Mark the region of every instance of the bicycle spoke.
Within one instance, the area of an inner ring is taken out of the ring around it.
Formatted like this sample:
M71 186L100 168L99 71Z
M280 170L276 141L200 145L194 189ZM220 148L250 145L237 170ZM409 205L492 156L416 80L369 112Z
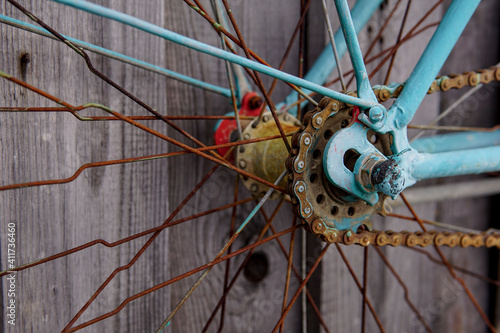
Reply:
M97 290L92 296L79 311L64 328L63 331L70 329L78 319L93 302L119 272L129 269L141 256L160 234L162 230L159 230L154 233L129 262L128 264L116 268L100 286ZM167 220L162 224L164 225L168 224L181 210L187 203L203 185L219 167L219 165L215 165L195 187L186 197L176 209L172 212Z
M346 92L346 85L344 81L344 77L340 62L332 29L327 7L326 0L321 0L323 9L324 17L327 28L327 30L334 55L335 60L339 78L341 83L342 90Z
M397 44L401 41L402 34L405 26L412 0L408 0L407 4L403 18L398 34L396 41L396 45ZM394 53L391 57L384 81L384 85L387 85L389 82L390 75L394 64L395 58L397 54L397 48Z
M474 87L465 93L459 98L451 105L445 110L441 113L432 121L428 124L428 126L432 126L436 124L442 119L448 115L452 112L462 103L476 92L483 87L483 84L478 84L478 85ZM424 131L421 131L415 135L410 141L410 143L423 135ZM499 63L494 66L500 66L500 63Z
M221 87L199 80L181 74L137 59L85 42L66 36L62 36L77 46L97 54L140 68L144 69L151 72L159 74L166 77L174 79L192 86L216 93L230 98L230 93L229 89ZM54 40L60 41L57 37L34 25L21 21L2 15L0 15L0 23L4 23L23 30L38 34L44 37L50 38Z
M268 217L264 210L261 207L260 211L264 218L266 222L266 224L263 228L257 240L258 241L264 236L269 228L274 235L278 233L275 229L271 223L274 219L278 211L281 206L282 200L276 208L271 217ZM311 295L306 286L305 292L310 305L312 306L321 324L327 333L330 332L324 320L321 315L320 311ZM251 250L245 258L234 275L228 287L228 291L233 287L239 276L243 270L250 257L254 250ZM227 298L227 292L221 296L221 297L217 305L214 309L205 326L202 331L206 332L208 329L222 303ZM289 256L282 242L279 238L275 238L281 250L284 255L286 260L289 260ZM292 268L297 279L300 284L304 280L301 278L299 273L295 266L294 266L292 262Z
M308 0L304 5L303 9L301 9L301 14L299 19L295 27L286 49L283 55L280 63L277 70L282 70L291 51L296 38L298 33L303 30L304 24L305 19L307 14L312 0ZM269 96L271 96L274 90L278 80L275 78L272 82L271 86L269 89ZM298 78L303 76L299 73Z
M312 0L308 0L303 9L301 9L301 15L293 32L288 44L281 61L279 65L278 70L282 70L291 51L296 37L298 32L302 33L304 25L305 18ZM278 79L274 78L271 85L269 89L269 96L271 96L276 86ZM265 109L266 104L264 103L261 109L258 122L262 119ZM297 77L302 78L301 68L299 65L299 73ZM299 55L299 59L302 59L303 63L303 57ZM299 50L301 47L299 45Z
M99 244L110 248L118 246L131 241L168 228L204 216L247 203L253 200L253 198L248 198L243 200L222 206L180 219L164 223L160 226L143 231L119 240L114 242L109 242L102 239L98 239L48 257L34 261L30 263L22 265L6 270L0 272L0 277L8 274L14 271L20 271L46 263L69 255L83 250Z
M410 40L424 32L430 28L437 26L440 22L435 22L427 25L420 29L413 32L410 31L405 37L403 37L400 43L385 49L370 58L367 58L376 44L393 15L397 8L401 0L396 3L396 4L388 18L380 30L378 34L374 39L371 44L365 56L366 59L364 59L365 64L369 64L379 59L385 55L387 57L381 61L385 64L390 57L391 52L393 52ZM350 79L347 84L348 88L354 79L354 70L350 70L346 72L345 71L344 76L352 75ZM301 103L304 102L304 99L299 99L298 101L288 106L285 110L289 110ZM324 84L324 87L328 87L338 82L341 79L337 78ZM419 21L414 27L415 29L419 27L424 20ZM314 92L309 94L310 98L318 94ZM376 71L371 74L375 75Z
M368 48L364 56L364 60L367 65L368 63L368 56L370 55L374 48L380 40L382 36L382 35L398 8L402 1L403 0L398 0L389 14L387 18L384 22L382 26L379 30L377 34L373 39ZM347 84L348 88L354 80L354 76L353 74ZM351 74L355 73L352 70L345 74ZM329 84L333 84L335 82L333 82Z
M285 190L267 181L245 171L229 163L224 159L220 159L216 158L171 138L137 122L132 120L128 117L121 114L108 108L103 105L94 103L88 103L87 105L101 109L126 122L146 132L184 149L190 152L237 172L242 175L253 179L285 194ZM71 109L75 109L73 106L26 83L11 76L1 71L0 72L0 76L29 89L59 104Z
M95 68L87 53L83 49L76 46L70 41L50 27L30 12L13 0L7 0L13 5L23 12L28 17L39 24L45 29L51 33L61 41L66 44L78 54L84 58L86 64L90 71L102 80L110 85L155 116L163 121L190 140L203 147L204 145L198 140L176 125L168 119L122 87L101 72ZM219 159L223 158L215 151L210 151L210 153Z
M239 135L239 140L243 140L243 132L239 116L238 104L236 95L234 82L233 77L234 72L232 70L231 65L229 61L225 60L226 72L230 88L231 94L230 98L231 100L233 111L235 115L236 122ZM218 14L223 11L219 6L219 2L215 0L215 4L212 5L216 7L215 11L217 16L221 16ZM227 51L227 49L224 36L220 35L222 48ZM240 94L240 103L242 98ZM221 21L221 17L219 17L219 21ZM239 86L237 91L240 91ZM244 79L243 77L239 79Z
M399 274L395 270L393 266L392 266L387 258L379 247L374 246L375 249L384 263L391 272L403 289L404 291L404 296L405 300L411 309L415 314L421 323L427 331L427 332L432 333L432 331L421 314L411 300L410 300L408 288Z
M291 148L280 121L279 121L274 103L270 98L265 88L258 72L254 71L258 86L263 95L266 102L269 107L278 129L281 135L285 145L285 146L289 152ZM247 58L251 60L251 55L244 39L227 2L227 0L222 0L228 16L240 42L242 48Z
M416 35L416 30L432 13L433 12L442 4L444 0L439 0L414 26L405 36L403 39L402 39L397 43L395 45L390 52L374 70L370 73L369 78L371 79L382 67L388 59L393 56L401 45L407 40L415 33Z
M242 46L239 40L222 27L221 27L219 23L215 22L206 12L201 9L202 7L194 5L191 1L187 0L183 1L192 8L204 18L213 26L219 31L225 35L229 38L237 45L241 47ZM315 106L317 106L317 102L312 99L297 86L288 82L284 82ZM270 65L257 55L249 48L248 51L252 57L260 63L266 66L271 67Z
M226 263L223 286L223 294L228 293L228 284L230 268L230 260L228 259ZM236 206L234 206L232 212L229 233L230 238L234 234L236 218ZM226 304L225 301L222 304L221 312L220 321L218 332L222 331L224 324L225 308ZM239 177L236 177L235 182L233 200L235 203L238 199L239 181ZM228 247L227 251L229 255L232 251L232 245Z
M132 301L151 293L192 275L212 267L218 264L252 249L262 245L272 240L287 234L300 227L296 226L284 230L276 234L263 239L260 241L244 247L229 254L221 257L211 262L191 270L183 274L147 289L141 292L127 298L114 310L74 327L64 331L68 333L77 331L81 329L113 316L122 310L126 305Z
M260 208L267 200L270 196L274 189L270 188L254 209L243 222L229 240L222 248L214 259L214 261L221 257L226 252L228 248L235 240L241 232L247 225ZM199 285L208 274L212 267L209 267L204 271L188 291L183 298L176 306L158 329L156 333L160 333L168 324L173 317L182 306L189 297ZM275 185L279 184L284 177L287 173L285 170L275 182Z
M479 304L464 280L459 277L455 272L453 268L445 257L441 250L438 246L434 246L435 249L442 261L445 265L452 276L462 287L476 310L479 314L487 326L492 332L496 332L495 328ZM420 219L411 205L406 199L404 194L400 193L401 196L407 207L420 225L421 229L425 232L427 231L421 219Z
M451 230L458 231L465 233L479 234L484 232L484 231L467 228L449 224L440 222L425 220L421 219L422 223L427 224L433 225L438 227ZM393 217L406 220L410 220L418 223L418 221L415 217L411 217L398 214L390 213L387 214L388 217Z
M334 243L341 257L349 271L354 281L358 288L361 293L363 292L363 287L359 281L359 280L351 266L340 246L338 243ZM370 310L381 332L385 333L385 330L383 326L368 297L366 299L366 304Z
M500 280L494 280L486 276L477 273L466 269L462 267L459 267L450 263L450 266L457 271L459 271L465 274L480 280L484 281L497 287L500 287ZM414 247L407 247L407 248L415 251L428 257L429 260L435 263L440 265L445 266L445 265L442 261L437 258L433 257L428 251L418 248Z
M218 303L212 312L203 329L202 332L206 332L214 319L217 312L222 306L225 302L230 291L236 282L241 273L244 269L255 249L255 247L249 251L247 255L238 268L230 282L225 290ZM267 232L270 227L272 227L272 223L277 215L283 204L284 200L280 200L273 213L269 219L266 219L266 223L261 230L256 242L261 241ZM264 214L263 208L261 207L260 211ZM279 241L279 237L275 239ZM295 232L295 228L294 230L291 232Z
M368 266L368 247L364 247L364 253L363 258L364 256L363 265L363 281L362 302L362 313L361 332L364 333L365 331L365 324L366 310L367 288L368 282L367 278Z
M294 230L291 234L290 245L288 255L287 269L286 272L284 292L283 295L282 310L281 314L284 315L286 309L288 293L289 290L290 278L291 273L293 256L295 241L295 232ZM294 216L292 225L295 226L297 223L297 218ZM282 323L279 328L280 332L281 333L283 332L283 327L284 323Z
M161 154L151 155L115 160L86 163L79 167L72 176L53 180L37 181L0 186L0 191L10 190L14 189L32 187L50 185L65 184L73 181L81 175L84 170L99 167L111 166L114 165L148 161L183 155L191 154L192 152L185 150L183 151L179 151ZM200 152L217 149L226 148L231 148L246 144L260 142L280 138L279 134L274 136L251 139L224 144L195 149L196 151Z
M310 269L306 277L298 288L284 312L282 313L280 318L278 322L275 326L272 332L276 332L279 327L283 324L285 318L297 299L304 288L307 282L310 278L318 266L329 247L330 245L331 244L326 244L316 260L313 265Z
M75 106L74 110L64 107L0 107L0 112L14 112L29 113L55 112L57 113L66 112L71 114L80 121L120 121L120 119L116 117L96 116L82 116L77 113L93 106L85 104L83 105ZM224 119L232 120L237 118L234 116L206 115L194 115L190 116L176 115L167 115L166 118L170 120L226 120ZM128 116L129 119L138 121L139 120L160 120L154 116ZM256 117L248 116L239 116L239 119L244 120L252 120Z
M318 319L323 327L327 333L330 332L322 316L320 311L306 285L305 290L306 299L312 307ZM301 283L305 277L306 269L303 269L302 272L305 276L301 276L298 271L294 264L292 263L291 267L296 277L298 282ZM282 241L278 238L276 240L285 258L285 260L289 260L289 256ZM269 219L266 214L264 210L260 210L266 221ZM271 223L270 229L273 234L276 234L277 232ZM305 232L302 233L305 234Z
M476 127L453 126L443 126L421 125L408 125L408 128L426 130L450 131L467 131L476 132L474 131L491 132L500 129L500 125L495 126L490 128Z

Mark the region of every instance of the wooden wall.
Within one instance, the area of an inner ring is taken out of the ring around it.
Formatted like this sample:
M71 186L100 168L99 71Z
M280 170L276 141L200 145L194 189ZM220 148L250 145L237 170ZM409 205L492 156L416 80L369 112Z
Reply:
M30 262L99 238L112 242L163 223L214 164L193 155L174 158L88 169L71 183L0 192L0 262L3 270L6 266L6 223L16 223L17 264ZM70 177L82 164L175 151L175 147L122 122L81 122L69 114L53 113L0 113L0 185ZM18 303L16 328L0 322L1 332L59 332L115 268L129 262L148 237L109 249L100 245L18 274L16 299ZM147 115L142 108L91 74L82 59L63 44L1 24L0 69L75 106L91 102L102 103L125 115ZM77 324L114 309L127 297L207 262L213 258L228 238L231 209L173 227L163 232L133 266L117 275ZM126 26L47 1L20 1L31 11L59 32L207 81L227 86L223 62L162 40ZM469 302L444 269L428 261L424 256L403 248L383 250L409 286L412 299L436 332L468 332L485 331L484 326ZM91 53L94 66L164 115L224 114L232 109L226 98ZM269 243L258 250L268 259L268 275L257 284L242 276L227 300L224 332L269 332L280 314L286 262L277 243ZM274 66L278 65L300 13L300 1L232 0L231 5L250 48ZM331 332L360 331L361 297L336 250L331 247L310 286ZM498 63L500 5L492 0L484 0L469 26L465 37L443 70L444 73L477 69ZM117 315L84 332L153 332L198 276L193 276L131 303ZM97 2L218 47L220 40L205 21L181 1L112 1ZM403 299L403 291L371 248L368 293L388 332L423 332ZM172 321L171 332L199 332L222 293L225 265L218 265ZM465 221L479 228L489 225L490 200L418 205L420 217L448 222ZM233 172L220 168L174 219L181 218L232 202L235 179ZM55 106L52 102L5 80L0 80L0 106ZM314 0L308 20L306 64L310 64L326 42L319 3ZM427 32L399 52L391 80L404 80L429 37ZM487 250L454 250L445 252L453 263L487 274L489 265ZM435 94L425 100L414 123L425 124L454 100L450 96ZM459 123L493 123L491 98L460 112L471 116ZM215 122L177 122L180 127L209 145ZM372 40L396 1L389 0L360 36L363 46ZM266 219L258 214L234 244L236 249L255 240ZM495 308L488 286L468 277L466 281L474 288L481 303L492 312ZM395 40L405 4L404 0L395 15L395 25L387 29L378 50L388 47ZM358 276L362 276L363 249L343 247ZM297 304L286 320L285 332L301 332L301 309ZM290 226L292 219L290 205L285 202L274 224L278 231ZM144 124L185 143L193 144L160 121L149 121ZM407 26L411 26L430 5L430 1L413 1ZM19 11L4 1L0 3L0 12L27 21ZM284 71L297 73L297 42ZM256 204L252 202L237 209L237 221L242 221ZM322 245L309 237L308 257L313 259ZM377 221L377 227L401 229L400 221ZM289 92L285 84L278 84L274 100L279 101ZM320 330L314 317L309 314L309 333ZM445 10L440 7L427 22L438 21ZM2 315L7 303L5 278L1 291L3 298ZM373 318L368 314L368 332L377 331ZM244 258L231 260L231 273L235 271ZM264 206L270 216L278 202L270 202ZM102 110L88 109L82 115L103 115ZM239 198L248 198L249 192L240 184ZM294 264L300 265L300 247L296 245ZM24 66L20 60L26 52L32 60ZM217 332L218 316L209 332ZM297 288L298 282L292 278L291 293ZM269 86L272 80L264 76L264 85ZM282 237L284 245L288 250L288 237Z

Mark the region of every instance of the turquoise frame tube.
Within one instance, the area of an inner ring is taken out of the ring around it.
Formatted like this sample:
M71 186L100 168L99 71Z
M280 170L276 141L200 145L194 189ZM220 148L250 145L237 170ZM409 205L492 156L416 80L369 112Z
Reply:
M415 180L472 174L500 171L500 146L494 146L482 148L447 152L443 152L434 154L422 153L415 158L410 168L409 176Z
M500 129L493 131L485 131L463 132L439 135L428 137L420 138L411 143L412 148L422 153L437 153L472 149L477 148L500 145Z
M330 42L324 49L314 64L303 78L306 80L320 85L324 85L331 73L337 67ZM353 7L351 11L351 15L354 28L355 34L359 34L377 9L384 0L358 0ZM347 46L342 29L338 29L334 37L339 57L342 58L347 50ZM298 100L298 92L292 91L285 99L283 104L290 105ZM294 108L288 111L296 116L297 108ZM305 106L309 101L305 101L300 104L301 108ZM304 90L305 93L309 93L312 91Z
M397 128L401 128L408 125L426 94L433 81L436 77L464 29L481 0L453 0L425 50L407 81L400 95L393 105L389 108L389 113L393 113L393 123L390 125Z
M347 0L334 0L335 4L340 21L345 40L353 67L355 76L356 77L357 91L359 97L373 102L378 103L377 99L373 91L369 81L368 75L363 58L356 31L348 5Z
M93 52L139 67L152 71L198 88L217 93L229 98L231 97L231 93L230 89L222 87L196 79L143 61L119 53L105 48L101 47L73 38L64 35L62 36L76 45ZM46 37L55 38L50 32L40 27L0 14L0 22L16 27L30 31Z
M134 17L99 5L93 4L83 0L51 0L53 1L77 8L94 14L126 24L170 41L209 55L226 60L292 84L308 89L317 93L364 109L372 107L375 103L359 98L346 95L329 89L317 84L259 63L195 40Z

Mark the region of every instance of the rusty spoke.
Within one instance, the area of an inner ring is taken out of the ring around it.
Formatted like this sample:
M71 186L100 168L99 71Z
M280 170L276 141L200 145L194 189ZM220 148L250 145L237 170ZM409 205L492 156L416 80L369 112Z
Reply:
M302 282L283 313L282 313L280 318L278 322L275 326L272 332L276 332L279 327L283 324L286 317L288 313L292 307L295 303L310 278L315 271L321 261L321 260L326 253L330 245L330 244L324 245L324 247L303 281Z
M154 241L163 230L159 230L154 232L154 233L129 262L128 264L119 267L115 269L101 285L91 297L79 311L70 321L62 331L65 331L71 328L78 319L86 310L106 287L117 274L122 271L130 268L141 256L146 250ZM172 212L167 220L163 224L163 226L168 224L181 210L211 176L218 169L219 165L215 165L195 187L186 197L176 209Z
M225 35L238 46L242 48L241 42L234 36L225 29L217 22L210 17L197 0L193 0L196 2L196 5L189 0L184 0L185 3L193 9L205 19L214 27L216 28L217 32ZM315 106L317 106L317 102L315 101L306 94L298 87L290 83L284 82L289 86ZM260 63L267 66L272 67L268 63L261 58L250 49L247 50L253 58Z
M434 247L440 258L443 263L447 268L452 277L461 285L474 307L481 317L491 332L496 332L495 328L484 311L481 307L464 280L457 275L439 247L434 244ZM411 204L406 200L405 195L401 193L401 197L412 214L418 222L422 230L426 232L427 230L423 222L419 217L416 212L413 208Z
M230 291L236 282L239 276L245 267L250 258L253 253L255 248L252 248L249 252L238 268L230 282L225 290L218 303L212 312L203 329L202 332L207 332L207 331L216 315L219 309L225 301ZM262 229L256 241L257 242L261 241L267 232L270 227L272 227L272 224L284 201L285 200L280 200L273 213L269 219L266 219L266 223ZM264 212L263 207L259 211ZM292 232L296 231L294 228ZM277 240L280 238L276 238Z
M224 272L223 294L228 293L228 287L230 267L230 259L226 260L225 274ZM232 210L231 220L230 224L229 233L229 237L233 236L235 230L236 214L236 210L237 206L234 206ZM222 332L224 324L225 308L226 304L225 299L221 306L221 310L220 323L217 332ZM233 198L233 202L237 202L238 200L239 181L239 177L236 177ZM227 252L229 255L232 251L232 243L228 248Z
M276 110L274 103L271 99L265 88L258 72L254 70L254 74L257 81L258 86L263 95L266 102L269 107L278 129L280 133L286 147L289 152L291 148L282 126L279 120L277 115ZM251 55L245 41L244 40L241 32L237 24L230 8L226 0L222 0L228 16L240 42L242 48L247 58L251 60Z
M427 331L427 332L432 333L432 331L421 314L413 303L410 299L409 292L408 288L399 274L397 273L392 265L379 247L374 246L375 249L384 263L388 268L401 286L403 288L405 300L411 309L415 314L421 323Z
M83 57L88 68L94 74L102 80L110 85L152 114L166 123L187 138L202 147L206 146L194 137L179 127L150 106L122 87L94 67L92 62L86 51L82 48L77 46L53 29L14 0L7 0L27 16L52 34L62 42L67 45L79 55ZM219 159L223 159L216 151L209 151L213 156Z
M259 211L262 206L268 199L274 190L271 187L267 192L262 198L257 205L247 217L241 224L236 231L230 238L226 244L221 249L214 259L214 261L224 255L228 248L236 239L241 233L248 224L253 218L255 214ZM170 323L170 321L175 315L196 289L201 283L212 269L212 267L208 267L210 268L205 269L195 282L186 293L182 299L178 303L168 316L156 331L157 333L161 333L166 326ZM279 184L288 172L283 171L274 184Z
M311 0L308 0L306 4L302 4L301 15L293 32L283 56L278 68L278 70L282 70L291 51L296 37L300 31L300 39L303 38L302 35L304 28L304 24L305 18L311 2ZM269 96L271 96L276 86L278 79L274 78L271 85L269 89ZM264 103L262 106L259 116L259 122L263 116L266 104ZM298 77L302 78L302 75L299 69L299 73ZM303 46L301 45L303 44L299 45L299 49Z
M81 121L120 121L120 119L116 117L102 116L80 116L77 111L80 111L91 107L91 103L78 106L75 106L73 110L66 107L0 107L0 112L40 113L45 112L66 112L71 114ZM164 117L170 120L224 120L226 119L231 120L236 119L235 116L204 115L193 115L189 116L179 115L168 115ZM129 119L134 120L159 120L156 116L128 116ZM240 119L245 120L252 120L256 117L248 116L239 116Z
M286 308L289 289L291 270L292 268L293 256L295 241L295 232L294 230L291 234L290 245L289 249L287 267L286 274L284 291L283 295L282 310L281 314L284 315ZM297 223L297 218L294 216L292 225L295 226ZM280 332L281 333L283 332L283 323L282 323L279 328Z
M185 150L183 151L179 151L161 154L150 155L123 159L86 163L79 167L72 176L53 180L37 181L0 186L0 191L39 186L63 184L71 182L80 176L83 171L87 169L92 168L123 164L148 161L153 160L189 154L192 152ZM200 152L210 150L225 148L232 148L241 145L276 139L281 137L279 135L257 138L217 145L194 149ZM287 135L294 134L291 133Z
M330 332L327 326L315 301L306 286L305 289L306 298L309 303L313 309L318 319L326 332L328 333ZM291 267L299 283L302 283L303 279L300 274L298 270L293 263ZM276 239L281 250L284 255L286 260L288 260L289 256L283 244L279 238ZM271 224L270 228L273 234L278 233Z
M343 251L338 243L334 243L339 253L350 273L352 277L360 292L363 292L363 287L351 266ZM368 297L366 297L366 304L370 310L381 332L385 332L385 330L383 326Z
M183 274L147 289L141 292L127 298L114 310L74 327L63 331L68 333L77 331L113 316L119 312L129 303L148 294L163 288L178 281L209 268L210 268L218 264L268 242L272 240L287 234L300 227L299 226L295 226L282 231L276 234L263 239L259 241L228 254L208 263L191 270Z
M459 271L465 274L480 280L484 281L497 287L500 287L500 282L499 280L495 280L483 275L477 273L466 269L462 267L457 266L450 263L451 266L454 270ZM427 251L426 250L414 247L407 247L407 249L409 249L424 255L427 256L430 261L443 266L445 265L442 261L437 258L433 256Z
M407 4L403 18L400 29L399 30L396 42L397 45L401 40L402 34L405 26L412 0L408 0ZM397 52L397 48L391 57L387 72L386 73L385 79L384 81L384 85L388 85L390 76L392 70Z
M20 271L36 266L58 259L83 250L99 244L110 248L118 246L131 241L165 229L197 218L218 212L226 209L245 204L253 200L253 198L249 198L221 206L196 214L180 219L168 222L161 225L135 234L114 242L109 242L102 239L97 239L79 246L53 255L45 258L7 270L0 272L0 277L9 274L9 272Z
M368 278L367 280L368 266L368 247L364 247L363 272L363 278L362 299L362 315L361 328L361 332L364 333L365 331L366 306L367 294Z
M126 122L148 133L186 150L232 170L244 176L251 178L285 194L286 191L278 186L245 171L235 166L228 162L223 158L219 159L197 150L194 148L165 135L146 126L102 105L98 104L92 104L92 106L97 107ZM28 84L5 73L0 71L0 76L1 76L8 80L31 90L46 98L51 100L58 104L62 105L73 110L74 110L74 106L58 98L40 90L39 89Z
M424 30L422 29L416 32L417 29L430 15L435 10L442 4L444 0L439 0L414 26L400 41L396 43L389 53L376 67L369 75L370 80L382 67L397 51L402 44L413 37Z

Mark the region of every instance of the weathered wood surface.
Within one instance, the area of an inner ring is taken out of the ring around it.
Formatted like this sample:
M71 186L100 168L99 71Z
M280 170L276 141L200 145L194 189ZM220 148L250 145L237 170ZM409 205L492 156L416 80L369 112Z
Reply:
M162 224L214 164L193 155L174 158L85 170L76 180L67 184L0 192L1 249L0 258L2 270L6 267L5 225L12 220L17 226L17 264L26 263L99 238L111 242ZM68 114L8 114L0 113L0 172L2 185L37 180L67 178L86 163L175 151L175 147L122 122L81 122ZM3 320L0 327L5 332L59 332L116 267L127 264L146 241L145 237L113 248L100 245L17 275L17 324L14 329ZM74 105L90 102L102 103L126 115L146 115L144 110L91 74L80 57L60 43L0 24L1 69ZM164 230L151 246L131 268L120 273L76 324L114 309L127 297L210 261L228 238L231 209ZM206 81L227 85L224 63L119 24L50 2L25 1L24 5L58 31ZM468 301L444 269L408 249L383 249L409 287L412 299L436 332L463 332L484 331L483 325ZM225 114L231 105L222 97L95 55L90 56L97 68L163 114L174 115ZM258 250L269 259L269 272L261 282L255 283L242 276L227 300L224 332L270 332L280 314L286 262L277 243L269 243ZM300 3L287 1L235 1L230 2L249 46L274 66L278 65L299 15ZM331 332L360 331L361 296L333 246L323 261L320 276L314 286L322 312ZM86 331L150 332L155 330L195 280L198 274L129 304L115 316ZM180 1L127 1L112 0L100 3L216 46L220 44L218 37L201 17ZM404 301L402 289L371 248L368 294L388 332L423 332ZM491 65L498 61L498 46L482 45L476 51L475 42L498 43L498 3L491 0L483 2L468 29L466 37L445 68L444 73L475 69ZM172 332L200 332L222 293L225 265L217 265L172 322ZM232 202L235 179L233 172L220 168L174 219L184 217ZM487 226L489 201L468 201L449 204L426 204L416 208L423 218L446 221L467 220L474 228ZM50 106L54 104L5 80L0 80L0 106ZM401 80L406 77L430 35L424 34L398 53L391 80ZM445 251L454 263L487 274L488 266L485 250ZM311 31L323 17L316 2L308 23L308 61L318 53L325 40L324 32ZM424 102L414 123L425 124L452 100L436 93ZM178 122L181 128L210 144L214 122ZM390 0L362 34L363 45L372 39L396 1ZM259 214L237 241L234 248L244 246L255 240L264 220ZM287 318L285 332L301 332L301 311L297 304ZM344 248L358 276L362 277L362 248ZM195 146L165 124L157 121L144 124L181 141ZM290 206L285 203L275 222L276 229L281 230L291 224ZM414 1L407 26L411 26L431 4ZM488 306L488 288L467 277L483 306ZM398 22L384 34L379 50L391 45L397 36ZM0 11L16 18L28 20L9 4L2 1ZM237 209L237 221L242 221L255 204L251 203ZM293 52L284 71L296 73L297 52ZM287 87L280 83L274 95L278 102L288 93ZM387 221L375 224L380 228L401 229L399 222ZM23 53L31 54L31 63L21 67L20 58ZM2 279L3 313L6 305L6 282ZM377 331L373 318L368 314L368 331ZM243 257L231 261L231 273L235 272ZM239 199L248 197L248 191L240 184ZM394 21L400 22L403 15L404 0ZM444 12L441 8L427 22L438 20ZM220 318L218 314L209 331L217 331ZM299 285L293 278L289 299ZM101 111L93 109L82 114L103 115ZM264 206L270 216L276 202ZM318 255L313 241L309 255ZM297 246L295 265L301 263ZM283 237L284 246L288 249L288 237ZM383 80L382 76L374 79L376 84ZM264 77L265 86L272 81ZM492 119L479 120L491 123Z

